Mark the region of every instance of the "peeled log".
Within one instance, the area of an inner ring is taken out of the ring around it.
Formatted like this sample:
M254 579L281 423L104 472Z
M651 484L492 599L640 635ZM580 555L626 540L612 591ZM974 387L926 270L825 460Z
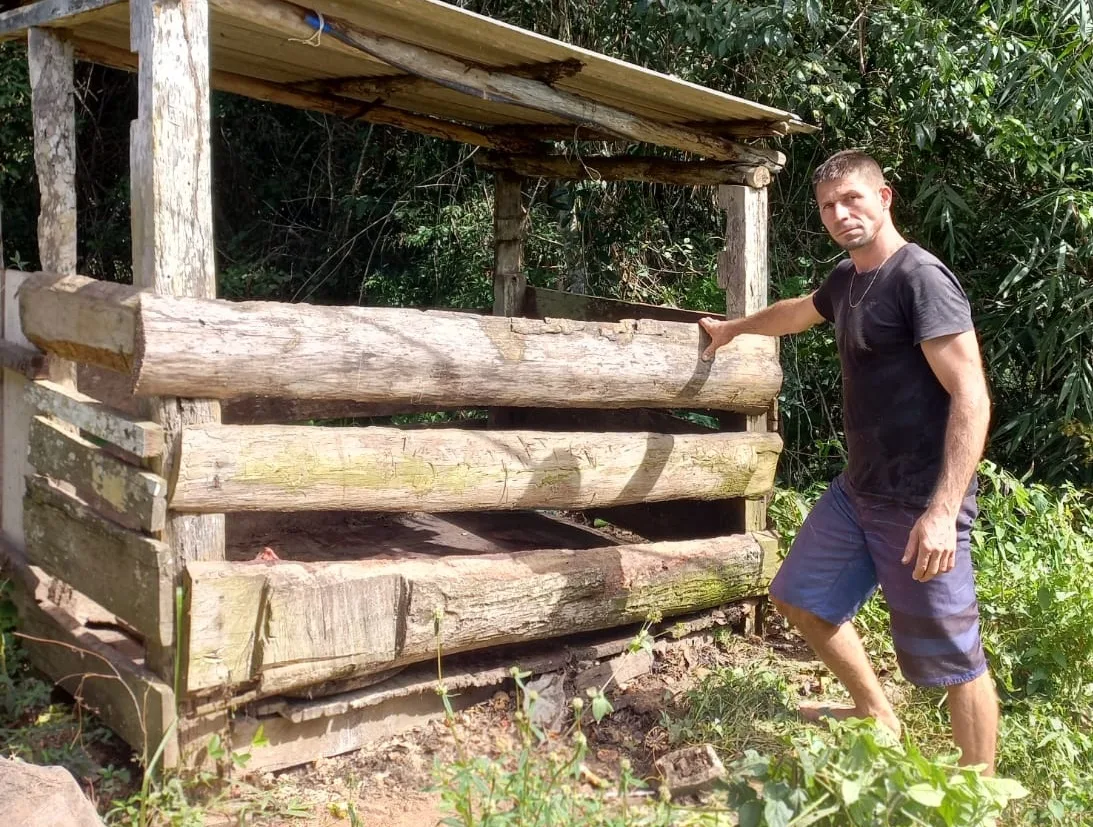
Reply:
M667 616L700 610L764 592L776 557L776 540L758 533L679 542L622 545L580 550L550 550L398 561L313 564L281 563L261 567L250 563L192 562L187 565L189 608L187 691L194 692L232 684L255 683L259 695L271 695L332 679L354 677L436 657L438 646L445 654L619 626L643 620L653 611Z
M309 426L220 426L193 426L183 431L177 475L169 500L170 509L186 512L286 511L307 510L422 511L428 512L521 509L582 509L684 498L714 499L761 496L772 488L781 439L775 434L729 433L687 434L508 431L449 429L405 430L394 428L333 428Z
M111 284L109 301L89 278L38 275L21 292L21 309L26 336L41 349L130 374L138 395L214 399L254 396L395 403L448 408L483 406L707 408L752 413L764 412L779 390L782 378L774 338L746 335L738 337L710 363L699 358L707 340L698 325L639 319L608 323L475 316L463 313L392 308L335 307L158 296ZM90 321L110 320L109 332Z

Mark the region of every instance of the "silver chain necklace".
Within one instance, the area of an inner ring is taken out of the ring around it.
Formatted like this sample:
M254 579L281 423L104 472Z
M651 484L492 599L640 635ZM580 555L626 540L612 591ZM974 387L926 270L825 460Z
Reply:
M852 273L850 286L848 292L848 305L851 309L859 307L863 301L884 267L895 253L903 247L900 247L887 256L873 271L873 274L865 290L859 298L857 303L854 302L852 296L855 279L858 272L856 267Z

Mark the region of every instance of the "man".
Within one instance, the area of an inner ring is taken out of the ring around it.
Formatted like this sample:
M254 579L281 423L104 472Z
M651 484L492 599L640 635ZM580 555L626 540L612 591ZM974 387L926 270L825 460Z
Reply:
M976 514L974 475L988 429L990 404L968 301L954 275L936 257L900 236L891 217L892 192L875 160L855 149L833 155L814 173L813 184L823 224L833 239L849 253L814 294L781 301L744 319L699 322L713 340L702 356L705 360L742 332L775 336L801 332L825 320L834 323L843 376L844 425L849 463L808 516L769 591L773 602L848 689L855 705L848 709L802 706L802 717L872 717L898 734L901 726L882 689L851 620L879 584L886 596L897 657L906 679L919 686L946 686L954 738L965 764L984 764L993 773L999 707L981 645L970 551L970 528Z

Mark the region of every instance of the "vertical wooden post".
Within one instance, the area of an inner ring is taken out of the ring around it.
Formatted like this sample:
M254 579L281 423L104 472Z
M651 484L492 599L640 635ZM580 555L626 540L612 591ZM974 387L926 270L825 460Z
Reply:
M522 315L527 282L524 270L524 247L526 235L526 211L523 200L522 177L508 172L498 172L495 177L494 228L495 259L494 264L494 315L515 316Z
M718 190L719 204L727 213L725 250L718 255L718 285L726 290L726 313L728 318L737 318L756 312L768 304L768 204L767 189L733 185L721 185ZM766 500L737 500L734 506L737 510L734 520L737 529L743 531L765 530L767 521ZM733 430L764 431L768 428L766 415L748 416L729 414L721 417L722 427Z
M523 316L527 282L524 268L524 247L526 235L526 211L523 198L523 177L510 172L500 171L495 174L494 217L494 239L493 314L499 316ZM515 427L519 422L519 411L511 408L492 408L489 414L489 425L494 428Z
M76 272L77 234L74 62L72 47L49 30L33 28L28 31L28 64L30 81L35 163L40 192L38 227L39 258L42 270L68 275ZM4 471L0 487L0 525L6 540L21 548L23 544L22 502L25 476L33 470L27 454L31 412L24 399L26 378L4 370L0 449ZM3 339L19 344L30 345L21 334L16 294L23 277L5 271L2 277ZM76 365L63 360L48 359L51 380L74 388L76 384Z
M212 220L208 0L131 0L131 49L138 54L138 118L131 125L130 155L134 285L165 295L215 298L216 282ZM173 551L179 582L183 565L192 560L222 560L225 556L224 515L184 515L169 513L163 537ZM215 400L160 398L148 400L147 417L165 427L166 451L153 469L169 479L176 458L180 431L188 425L220 422L220 408ZM168 682L173 680L173 650L148 647L148 665ZM176 629L176 645L182 645L180 629Z

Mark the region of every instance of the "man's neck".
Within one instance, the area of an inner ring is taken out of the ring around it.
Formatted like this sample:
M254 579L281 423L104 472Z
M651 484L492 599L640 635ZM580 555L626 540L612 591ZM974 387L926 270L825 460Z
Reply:
M878 268L892 255L908 243L895 228L889 224L867 245L850 251L850 256L857 271L862 272Z

